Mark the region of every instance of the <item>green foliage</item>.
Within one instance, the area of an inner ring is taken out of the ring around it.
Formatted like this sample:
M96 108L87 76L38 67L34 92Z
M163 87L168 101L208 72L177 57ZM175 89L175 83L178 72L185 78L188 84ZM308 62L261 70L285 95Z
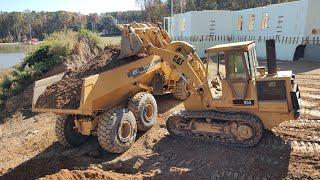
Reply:
M0 85L0 87L1 87L3 92L5 93L7 89L8 90L10 88L13 82L11 78L8 76L4 76L4 77Z
M101 38L97 35L99 34L90 31L86 29L80 29L79 31L79 35L82 36L86 37L87 38L92 42L93 42L97 45L101 45L102 43Z

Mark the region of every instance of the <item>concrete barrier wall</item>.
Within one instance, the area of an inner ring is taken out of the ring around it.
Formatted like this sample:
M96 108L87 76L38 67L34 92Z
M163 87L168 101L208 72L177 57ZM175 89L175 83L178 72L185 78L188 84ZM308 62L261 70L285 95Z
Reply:
M200 36L177 37L173 40L179 40L188 42L196 48L198 53L200 57L205 57L205 52L204 54L205 49L215 45L234 42L247 41L252 40L256 42L257 56L262 59L266 59L266 48L265 41L269 39L276 39L276 49L277 59L282 60L293 60L294 53L298 45L303 44L308 44L320 47L320 37L301 37L295 36L297 37L286 36L288 37L282 36L278 37L274 36L244 36L222 35L198 35Z
M318 7L320 7L320 0L302 0L293 2L278 4L250 9L246 9L238 11L195 11L174 15L173 20L174 24L170 35L176 40L181 40L186 41L195 46L200 56L203 57L205 49L218 44L243 41L254 40L257 46L257 54L259 58L266 58L265 41L269 39L276 39L276 51L278 60L292 60L297 46L303 44L310 44L320 46L320 13L318 13ZM262 28L263 17L267 12L268 18L267 27ZM242 17L242 30L239 29L239 17ZM251 19L252 29L249 29L249 18L254 16L253 21Z

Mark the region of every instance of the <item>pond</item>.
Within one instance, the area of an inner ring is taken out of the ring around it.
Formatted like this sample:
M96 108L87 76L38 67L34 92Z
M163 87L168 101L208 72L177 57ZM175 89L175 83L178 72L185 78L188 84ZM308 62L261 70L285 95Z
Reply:
M0 44L0 69L3 68L7 68L12 66L22 61L25 56L26 52L32 48L32 46L28 45L23 45L12 43L14 44Z
M21 62L25 55L25 52L4 52L0 51L0 69L3 68L7 68L12 66L20 62Z

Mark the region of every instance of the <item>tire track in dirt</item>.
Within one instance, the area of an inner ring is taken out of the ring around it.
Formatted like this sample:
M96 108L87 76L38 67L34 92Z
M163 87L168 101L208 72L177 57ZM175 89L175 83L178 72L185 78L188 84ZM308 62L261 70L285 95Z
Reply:
M268 149L270 148L274 150L278 150L290 148L293 151L291 152L306 154L314 154L319 155L320 151L320 140L318 141L301 141L293 140L284 141L279 139L271 138L265 138L261 140L261 141L258 145L259 147Z

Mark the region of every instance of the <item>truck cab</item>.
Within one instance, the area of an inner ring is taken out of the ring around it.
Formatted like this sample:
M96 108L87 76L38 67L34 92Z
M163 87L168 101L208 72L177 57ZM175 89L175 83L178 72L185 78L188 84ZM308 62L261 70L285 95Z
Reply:
M273 116L273 120L266 121L265 125L267 128L271 128L279 124L288 118L297 119L300 114L300 95L298 85L294 83L294 76L291 71L277 71L271 74L267 73L265 67L260 67L257 59L255 45L254 41L248 41L246 42L234 43L218 45L207 49L206 51L207 55L206 65L208 73L208 83L212 85L211 91L214 98L214 106L222 110L227 109L232 109L236 111L251 111L262 119L269 119Z

